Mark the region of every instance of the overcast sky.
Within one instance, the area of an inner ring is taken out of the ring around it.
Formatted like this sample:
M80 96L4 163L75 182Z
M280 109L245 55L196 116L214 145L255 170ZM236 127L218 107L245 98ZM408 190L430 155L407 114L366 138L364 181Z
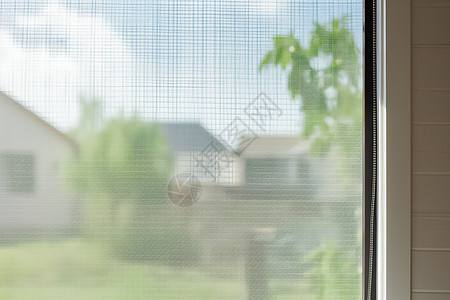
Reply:
M248 0L222 1L203 0L161 1L92 1L18 1L0 0L0 90L5 91L57 127L64 130L75 125L78 116L77 99L80 95L94 95L104 101L108 114L137 111L144 119L166 121L198 121L214 132L222 130L233 118L242 114L245 106L262 90L283 109L283 116L268 125L270 132L296 133L299 129L298 101L292 101L287 91L286 74L273 68L258 73L258 66L263 56L271 47L273 36L293 33L306 46L314 22L323 23L345 15L349 16L349 24L360 44L362 35L362 0L334 1L313 0L291 1Z

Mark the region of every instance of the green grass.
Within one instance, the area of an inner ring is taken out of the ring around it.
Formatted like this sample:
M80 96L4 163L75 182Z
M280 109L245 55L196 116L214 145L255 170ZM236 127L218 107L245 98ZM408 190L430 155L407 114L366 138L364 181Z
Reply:
M243 272L231 271L237 269L236 264L216 265L217 269L211 269L209 273L187 268L179 268L140 263L125 262L113 257L103 244L81 239L46 242L34 242L27 244L7 246L0 246L0 299L101 299L138 299L157 299L166 300L181 299L185 300L218 299L230 299L235 300L246 299L246 287ZM292 280L272 280L270 284L270 300L285 299L308 299L315 300L320 299L309 293L305 282ZM220 277L210 275L220 273ZM343 298L335 298L342 300L350 300Z
M0 248L0 299L245 299L245 287L243 279L218 279L199 272L144 264L135 264L123 262L113 259L109 254L107 249L99 244L90 243L82 240L72 240L60 242L43 242L12 246L4 246Z

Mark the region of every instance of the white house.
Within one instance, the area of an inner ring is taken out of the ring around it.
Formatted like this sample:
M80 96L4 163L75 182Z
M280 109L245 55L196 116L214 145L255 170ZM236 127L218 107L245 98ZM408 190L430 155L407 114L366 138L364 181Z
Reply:
M207 130L199 123L158 123L159 126L164 136L167 147L174 157L174 163L172 175L185 173L194 175L201 181L203 186L230 185L238 184L240 179L241 174L239 158L231 151L216 137Z
M77 199L65 190L63 180L60 174L60 168L64 159L76 150L75 142L22 105L4 93L0 92L0 235L4 238L15 238L15 233L52 234L68 234L77 229L79 205Z

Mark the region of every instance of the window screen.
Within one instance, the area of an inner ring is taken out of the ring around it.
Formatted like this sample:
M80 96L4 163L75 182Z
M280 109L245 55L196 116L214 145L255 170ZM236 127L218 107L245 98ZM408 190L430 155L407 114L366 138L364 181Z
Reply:
M1 185L16 190L37 191L28 197L0 190L0 298L24 299L362 299L363 291L363 36L363 0L234 0L78 1L0 0L0 150L14 154L14 160L2 161ZM24 150L35 158L19 156Z

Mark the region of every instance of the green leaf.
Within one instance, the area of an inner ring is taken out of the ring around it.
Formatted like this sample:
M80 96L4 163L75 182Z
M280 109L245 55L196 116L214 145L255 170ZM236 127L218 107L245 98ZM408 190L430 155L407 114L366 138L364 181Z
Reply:
M315 24L308 47L302 48L292 34L285 36L277 36L273 38L273 48L264 57L260 65L260 70L265 66L271 65L276 66L280 64L284 71L290 65L290 70L287 75L288 79L287 86L292 99L301 98L301 104L300 108L303 114L304 137L313 138L313 133L319 128L316 147L323 149L330 149L330 142L333 137L329 134L330 130L325 123L327 116L335 120L346 119L353 120L355 116L361 114L360 104L362 92L358 82L361 80L359 56L359 51L356 46L352 32L346 26L347 22L345 17L341 19L335 19L329 24ZM321 70L314 69L311 63L312 59L318 59L323 55L327 55L332 58L329 66ZM330 87L334 87L338 94L334 99L338 103L333 107L328 107L329 100L325 91Z
M266 66L271 63L273 62L273 52L272 50L270 51L266 54L261 62L259 67L259 71L261 71L262 70L264 66Z

